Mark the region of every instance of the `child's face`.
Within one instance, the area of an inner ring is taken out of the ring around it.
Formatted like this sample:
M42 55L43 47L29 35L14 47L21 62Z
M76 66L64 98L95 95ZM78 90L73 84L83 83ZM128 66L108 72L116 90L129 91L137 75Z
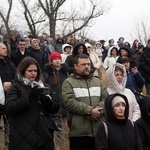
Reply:
M71 50L71 48L70 47L66 47L65 50L67 54L70 54Z

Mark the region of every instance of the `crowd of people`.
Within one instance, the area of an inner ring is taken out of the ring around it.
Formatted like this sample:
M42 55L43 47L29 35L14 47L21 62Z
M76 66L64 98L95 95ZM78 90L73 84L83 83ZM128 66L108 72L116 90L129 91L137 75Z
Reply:
M29 35L23 35L19 37L11 36L10 41L2 40L0 44L0 89L0 144L4 149L15 150L106 150L131 150L150 150L150 67L150 38L145 46L136 39L131 44L125 41L124 37L120 37L115 45L114 39L110 39L107 45L105 40L99 40L94 43L89 40L77 40L74 36L70 36L67 40L61 37L57 38L55 44L52 38L44 38L41 40L37 37Z

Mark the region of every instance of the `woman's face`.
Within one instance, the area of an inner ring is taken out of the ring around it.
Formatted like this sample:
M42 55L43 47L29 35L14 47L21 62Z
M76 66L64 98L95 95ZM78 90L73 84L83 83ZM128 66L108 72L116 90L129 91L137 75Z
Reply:
M52 62L51 62L54 67L56 68L61 66L61 59L56 57L57 58L54 58Z
M78 51L79 54L82 54L84 49L84 47L83 46L79 46Z
M25 73L24 77L25 75L25 78L28 78L30 80L35 80L37 77L37 66L33 64L31 65L26 69Z
M130 62L126 61L128 62L121 63L125 66L126 70L128 70L130 69Z
M121 103L117 103L113 108L113 109L115 116L119 117L123 117L125 112L125 103L119 102Z
M116 79L118 83L118 84L122 84L123 78L123 73L119 70L117 70L117 72L116 70L114 74Z

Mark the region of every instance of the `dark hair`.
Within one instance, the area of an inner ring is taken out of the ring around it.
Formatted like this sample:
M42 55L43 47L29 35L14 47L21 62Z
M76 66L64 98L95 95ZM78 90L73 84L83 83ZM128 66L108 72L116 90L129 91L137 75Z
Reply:
M114 72L118 71L122 71L120 72L124 73L124 71L122 67L116 66L114 70Z
M113 41L114 43L114 39L110 39L108 42L109 44Z
M38 63L34 58L30 57L25 57L20 63L17 68L17 72L18 72L20 76L24 77L26 69L31 65L36 65L37 67L37 76L35 80L38 81L42 79L41 69L40 68Z
M25 39L23 38L19 38L17 42L18 45L20 41L23 42L25 42Z
M118 63L122 64L128 62L130 62L130 59L126 56L120 56L117 60Z
M78 64L78 60L81 59L89 59L89 56L85 54L78 54L74 59L74 64Z

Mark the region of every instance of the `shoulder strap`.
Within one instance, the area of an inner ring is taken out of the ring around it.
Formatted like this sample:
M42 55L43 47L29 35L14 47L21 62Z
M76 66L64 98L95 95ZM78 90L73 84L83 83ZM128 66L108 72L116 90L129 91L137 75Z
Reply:
M134 122L131 120L130 120L133 127L134 127Z
M103 122L104 127L105 129L105 133L108 140L108 128L105 122Z

